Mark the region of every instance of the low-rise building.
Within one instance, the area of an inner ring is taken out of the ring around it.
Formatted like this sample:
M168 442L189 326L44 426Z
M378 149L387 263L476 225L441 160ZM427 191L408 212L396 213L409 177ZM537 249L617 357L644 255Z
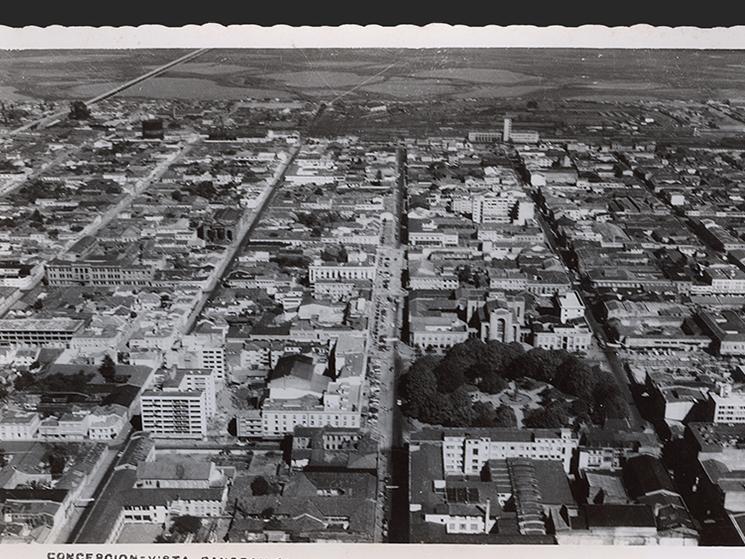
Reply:
M597 470L619 470L623 468L624 464L629 458L643 454L650 454L656 456L660 454L659 442L654 434L616 431L605 429L589 429L582 434L577 455L577 467L578 471Z
M592 334L584 319L568 324L561 324L551 321L540 320L536 319L531 324L531 344L536 347L555 350L562 349L570 352L579 351L587 351L590 346L592 338Z
M6 411L0 419L0 441L19 440L33 440L37 438L41 423L41 419L38 413L32 412Z
M330 383L320 400L315 396L306 396L295 399L280 400L270 399L265 401L262 408L263 437L281 437L292 432L297 426L316 427L329 426L333 427L356 428L361 427L362 392L360 386L338 383Z
M745 355L745 320L733 310L724 310L719 313L704 311L699 312L697 316L699 323L707 335L711 337L712 341L712 350L719 355Z
M33 345L47 347L63 348L68 347L73 337L84 325L84 320L60 317L54 318L20 318L0 319L0 345Z

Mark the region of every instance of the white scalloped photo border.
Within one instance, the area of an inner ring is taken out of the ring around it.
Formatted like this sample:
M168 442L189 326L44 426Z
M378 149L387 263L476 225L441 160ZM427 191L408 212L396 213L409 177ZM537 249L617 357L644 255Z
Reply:
M728 49L745 49L745 26L707 28L687 27L659 27L643 24L626 27L611 27L599 25L585 25L576 27L519 25L475 27L443 24L383 26L377 25L348 25L315 27L279 25L274 26L205 24L170 27L159 25L143 25L136 27L68 27L57 25L42 27L31 26L20 28L0 26L0 49L135 49L212 47L216 48L527 48Z

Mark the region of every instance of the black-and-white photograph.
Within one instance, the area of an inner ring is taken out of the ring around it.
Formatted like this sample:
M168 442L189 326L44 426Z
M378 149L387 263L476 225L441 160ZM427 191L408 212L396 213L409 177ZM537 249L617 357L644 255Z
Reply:
M721 48L386 47L382 47L195 48L27 48L0 51L0 544L134 544L363 543L735 546L745 545L745 50Z

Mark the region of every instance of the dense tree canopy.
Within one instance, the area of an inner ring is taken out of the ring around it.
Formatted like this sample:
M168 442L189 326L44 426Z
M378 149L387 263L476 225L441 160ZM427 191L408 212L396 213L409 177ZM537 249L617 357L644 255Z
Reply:
M524 420L524 426L532 428L554 428L568 426L570 422L570 415L566 402L555 401L543 407L532 410L525 415Z
M504 406L497 408L482 402L472 402L467 389L469 385L485 393L496 394L507 388L508 382L529 383L533 381L546 382L555 388L543 392L543 408L526 412L524 424L530 427L556 427L570 425L572 418L581 423L594 422L602 425L609 417L619 417L623 415L625 407L621 393L614 379L607 373L591 366L580 357L563 350L548 350L537 348L525 351L519 343L506 344L495 341L483 342L477 339L470 339L452 347L445 356L425 355L414 362L402 379L402 394L405 400L404 413L424 422L449 426L468 426L515 425L515 418L511 408Z
M472 425L478 427L515 427L517 423L515 414L512 408L508 406L502 405L496 408L492 404L487 402L478 401L473 404L472 411L473 412Z

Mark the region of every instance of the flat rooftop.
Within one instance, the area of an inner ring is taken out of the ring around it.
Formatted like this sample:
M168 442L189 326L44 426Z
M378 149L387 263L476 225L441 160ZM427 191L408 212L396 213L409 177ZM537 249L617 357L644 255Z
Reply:
M51 318L22 318L0 319L0 331L26 331L30 332L43 331L60 331L73 333L81 328L84 324L84 320L75 319L64 317L55 317Z

